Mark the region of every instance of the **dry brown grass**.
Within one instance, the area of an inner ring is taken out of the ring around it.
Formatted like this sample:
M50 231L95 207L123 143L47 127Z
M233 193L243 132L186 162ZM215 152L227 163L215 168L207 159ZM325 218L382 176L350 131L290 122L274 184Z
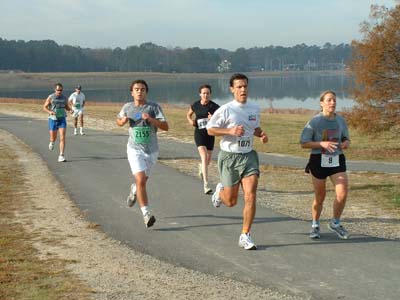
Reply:
M55 257L39 258L38 251L34 248L33 244L38 237L34 234L26 232L19 219L15 217L15 213L28 209L34 209L30 201L29 188L25 183L25 175L17 161L12 149L0 142L0 183L0 216L0 296L0 300L28 299L32 300L55 299L73 299L82 300L89 299L90 291L84 284L66 270L66 265L71 262L60 260ZM45 242L60 243L52 240Z

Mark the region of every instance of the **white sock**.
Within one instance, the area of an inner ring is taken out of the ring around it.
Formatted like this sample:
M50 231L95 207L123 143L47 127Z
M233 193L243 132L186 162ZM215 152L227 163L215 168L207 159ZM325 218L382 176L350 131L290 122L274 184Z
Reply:
M142 214L144 215L149 212L148 206L145 206L141 207Z

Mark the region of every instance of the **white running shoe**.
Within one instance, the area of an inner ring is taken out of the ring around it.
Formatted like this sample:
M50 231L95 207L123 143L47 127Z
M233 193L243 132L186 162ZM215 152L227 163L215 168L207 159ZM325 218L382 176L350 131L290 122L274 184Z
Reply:
M238 243L239 247L243 248L246 250L256 250L257 248L257 247L250 236L250 233L244 234L244 233L240 235L239 241Z
M78 129L74 128L74 133L72 134L77 135L77 130Z
M137 199L136 190L136 185L134 182L131 186L130 191L130 193L127 198L127 205L130 207L134 206L135 203Z
M213 206L217 208L221 206L222 201L219 195L220 191L224 190L223 189L223 187L222 183L218 183L216 187L216 189L213 195L212 196L212 202Z
M146 228L148 228L152 226L153 226L156 221L155 217L149 212L148 212L144 214L143 217Z
M85 135L85 132L84 134L82 127L80 130L80 135Z
M55 142L49 142L49 143L48 147L51 152L54 148Z
M212 193L212 189L209 187L207 183L205 183L204 186L204 193L207 194L211 194Z
M66 160L64 155L62 154L60 154L58 158L58 162L65 162Z

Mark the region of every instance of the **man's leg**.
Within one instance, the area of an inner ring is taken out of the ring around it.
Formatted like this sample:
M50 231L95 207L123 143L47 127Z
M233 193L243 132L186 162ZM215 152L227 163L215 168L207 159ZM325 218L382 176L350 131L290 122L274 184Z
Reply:
M232 186L225 186L224 185L223 190L220 191L219 195L221 200L224 205L228 207L232 207L236 205L237 204L238 196L239 191L240 183L237 184Z
M49 133L50 142L56 143L55 142L57 138L57 130L50 130Z
M135 174L133 175L135 176L137 199L140 206L141 207L148 206L148 199L147 195L146 186L148 178L145 173L146 172L142 171Z
M74 116L73 119L74 117L74 133L73 131L74 135L77 135L77 126L78 118Z
M82 135L84 134L83 129L83 113L81 112L79 116L80 126L80 134Z
M244 194L243 222L242 233L249 233L255 216L256 210L256 192L258 184L258 176L255 174L247 177L242 178L242 186Z
M240 234L238 245L246 250L253 250L257 249L257 247L250 235L251 227L255 216L256 208L256 191L258 183L258 176L255 174L242 178L242 186L244 194L243 222L242 231L241 236Z
M60 138L60 154L64 154L66 140L65 142L66 131L66 128L59 128Z
M135 174L136 187L137 199L142 212L143 217L146 228L153 226L156 221L155 217L152 215L148 208L148 204L149 202L146 189L146 186L148 178L145 172L143 171L142 171Z

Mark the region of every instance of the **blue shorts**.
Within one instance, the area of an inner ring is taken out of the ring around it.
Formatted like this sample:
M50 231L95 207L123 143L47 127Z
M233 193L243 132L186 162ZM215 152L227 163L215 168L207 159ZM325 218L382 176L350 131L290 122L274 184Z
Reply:
M49 131L56 131L60 128L66 128L67 126L66 118L64 117L63 117L56 120L50 119L48 119L48 125Z

